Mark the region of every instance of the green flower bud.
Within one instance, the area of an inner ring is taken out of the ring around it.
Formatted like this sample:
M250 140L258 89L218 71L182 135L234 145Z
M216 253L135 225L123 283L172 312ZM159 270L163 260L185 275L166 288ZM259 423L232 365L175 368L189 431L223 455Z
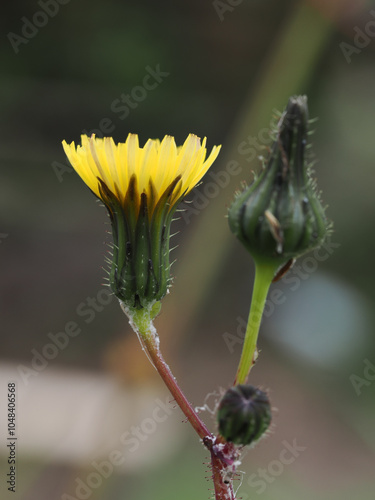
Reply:
M286 108L280 119L277 129L277 136L272 146L267 164L258 178L236 198L229 210L229 224L231 229L252 255L255 261L260 263L284 265L289 261L316 247L320 246L327 232L327 223L324 211L316 191L315 184L311 179L306 154L308 131L308 116L307 99L304 95L290 98Z
M228 441L238 445L248 445L257 440L262 436L269 426L271 421L271 411L269 399L265 392L250 385L236 385L228 390L220 402L217 415L219 426L219 433Z

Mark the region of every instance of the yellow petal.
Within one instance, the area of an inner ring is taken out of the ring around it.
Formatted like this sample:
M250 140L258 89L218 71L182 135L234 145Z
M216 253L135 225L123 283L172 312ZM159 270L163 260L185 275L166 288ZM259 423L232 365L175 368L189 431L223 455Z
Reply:
M81 144L76 147L73 141L70 145L63 141L64 150L70 162L83 180L100 199L99 184L99 178L108 188L123 204L130 180L134 174L137 180L137 189L140 194L144 192L151 198L155 197L150 205L154 206L170 184L179 176L180 180L171 199L172 204L179 198L181 194L190 192L205 174L219 154L221 146L214 146L207 160L206 137L201 144L200 138L193 134L189 134L183 145L177 147L173 137L166 135L162 141L149 139L142 149L139 145L138 134L129 134L125 142L116 144L111 137L101 138L81 136Z

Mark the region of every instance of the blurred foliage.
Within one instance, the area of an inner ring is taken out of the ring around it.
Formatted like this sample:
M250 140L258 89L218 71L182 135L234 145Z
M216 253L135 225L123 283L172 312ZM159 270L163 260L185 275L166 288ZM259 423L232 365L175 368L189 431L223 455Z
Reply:
M365 357L375 363L373 257L375 252L373 105L375 100L374 39L347 63L339 45L344 41L353 45L354 27L365 28L375 4L361 0L245 1L219 18L213 3L197 0L176 2L143 0L139 2L71 0L15 54L7 37L10 32L22 35L23 18L32 19L41 6L35 1L6 2L1 18L0 137L0 244L1 361L29 364L31 348L41 349L47 339L47 333L61 331L69 320L77 321L83 328L73 347L60 352L53 365L68 370L76 367L105 372L108 350L132 335L114 299L89 325L77 313L77 306L101 291L108 229L106 214L75 174L65 171L59 179L53 165L67 165L61 146L61 139L78 141L81 131L97 129L103 117L112 120L114 139L119 140L134 131L143 139L171 134L180 142L191 132L208 137L208 147L223 143L223 152L213 170L220 173L229 160L238 159L243 171L187 225L183 218L174 225L178 229L174 286L157 324L171 361L189 395L199 405L208 392L227 386L234 373L240 351L239 343L230 352L223 339L223 332L237 333L239 317L247 318L253 269L247 254L224 230L226 206L243 179L249 182L261 163L257 158L248 163L237 151L244 130L254 138L269 121L274 110L283 106L284 93L308 93L311 117L319 117L312 140L316 175L335 228L332 239L340 245L310 278L302 280L300 293L280 283L287 299L261 327L261 354L252 382L271 388L271 398L278 409L275 434L248 454L242 469L251 473L278 453L283 439L291 439L298 433L308 442L309 452L268 488L262 498L318 498L327 499L372 498L375 441L373 422L375 409L374 384L365 387L358 397L350 381L351 374L362 374ZM204 498L210 485L203 480L204 449L191 439L170 463L155 464L155 470L114 477L95 493L95 499L142 498ZM78 472L58 463L53 476L47 465L31 458L20 463L22 500L57 500ZM113 101L142 83L147 67L157 67L171 74L123 119L111 109ZM281 45L301 5L312 12L290 37L288 45ZM59 478L59 486L47 488L48 477ZM201 282L189 283L183 275L202 276ZM176 332L178 311L187 311L179 327ZM251 494L244 478L243 495ZM221 241L224 248L215 248L212 241ZM210 279L202 280L212 263ZM299 337L297 329L309 325Z

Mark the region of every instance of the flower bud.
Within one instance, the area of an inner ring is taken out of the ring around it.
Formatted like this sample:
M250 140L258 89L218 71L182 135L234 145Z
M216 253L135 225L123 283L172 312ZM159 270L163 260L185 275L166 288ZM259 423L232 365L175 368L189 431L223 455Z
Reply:
M220 402L217 415L219 426L219 433L228 441L238 445L247 445L259 439L269 426L271 419L271 410L268 397L265 392L250 385L236 385L228 390Z
M229 224L231 229L252 255L256 262L275 263L280 266L321 244L327 232L327 221L314 184L311 179L306 154L308 130L308 116L307 99L304 95L290 98L286 108L280 119L277 129L277 136L272 146L267 164L258 178L236 198L229 210Z

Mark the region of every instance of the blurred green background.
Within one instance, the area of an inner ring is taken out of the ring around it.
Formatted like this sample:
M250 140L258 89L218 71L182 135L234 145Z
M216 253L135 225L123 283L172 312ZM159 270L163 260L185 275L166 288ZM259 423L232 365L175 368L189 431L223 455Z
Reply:
M174 285L156 322L165 356L193 404L213 409L221 389L229 386L234 376L250 301L254 267L248 255L228 230L225 210L242 181L250 181L269 145L269 127L292 93L307 93L315 132L312 138L316 177L335 228L329 244L319 255L304 257L288 279L274 285L283 303L269 302L261 331L261 355L249 381L268 390L275 410L272 433L244 455L238 499L373 499L375 460L375 374L374 297L375 211L374 207L375 3L358 0L264 0L99 2L42 0L9 2L2 7L1 26L0 129L0 315L1 498L29 500L66 500L89 498L96 500L185 500L209 498L211 485L207 454L179 412L166 407L169 395L151 369L117 304L103 288L103 267L110 236L107 215L67 163L60 141L79 141L79 134L95 132L123 141L129 132L138 133L142 142L171 133L180 144L190 132L208 138L208 148L222 143L222 153L175 223ZM6 403L7 382L17 382L17 494L7 492ZM59 349L46 347L73 321L80 333ZM159 70L154 89L142 89L145 75ZM281 458L295 442L299 448L286 465ZM213 431L216 423L208 410L201 414ZM107 466L112 452L118 451L118 465ZM228 165L237 165L237 175L228 175Z

